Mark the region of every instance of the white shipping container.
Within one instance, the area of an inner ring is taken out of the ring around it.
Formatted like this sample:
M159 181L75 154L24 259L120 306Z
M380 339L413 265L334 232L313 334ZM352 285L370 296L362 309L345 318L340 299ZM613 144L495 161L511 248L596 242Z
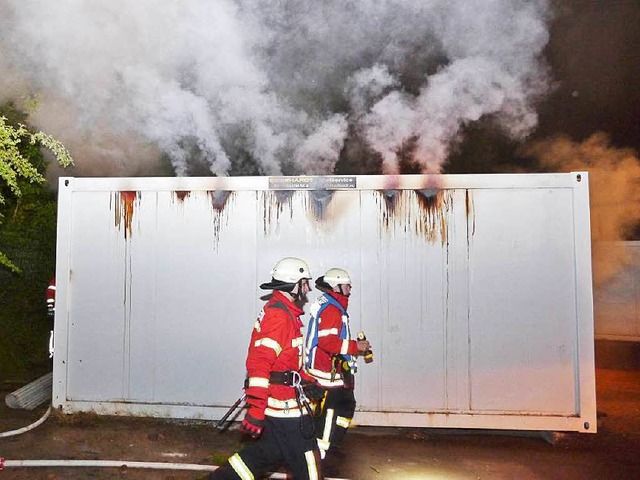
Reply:
M358 404L354 424L366 425L596 432L596 413L588 178L584 171L564 174L438 175L296 177L60 178L53 404L66 412L93 411L100 413L218 420L241 394L245 373L244 363L251 330L266 293L257 286L270 279L270 270L281 257L296 256L306 259L315 278L335 265L349 270L355 282L349 308L353 333L363 329L373 345L375 361L359 365L356 393Z

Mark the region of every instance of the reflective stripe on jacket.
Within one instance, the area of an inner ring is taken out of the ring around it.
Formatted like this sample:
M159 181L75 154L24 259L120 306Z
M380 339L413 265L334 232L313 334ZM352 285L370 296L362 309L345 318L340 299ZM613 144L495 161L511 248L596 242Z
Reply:
M351 339L349 324L349 319L346 309L348 305L348 298L336 292L326 292L315 301L310 310L310 318L305 341L305 368L307 373L315 378L319 385L328 388L342 387L344 383L342 376L338 373L332 373L332 357L339 355L346 359L351 367L355 367L355 359L351 357L358 352L356 340Z

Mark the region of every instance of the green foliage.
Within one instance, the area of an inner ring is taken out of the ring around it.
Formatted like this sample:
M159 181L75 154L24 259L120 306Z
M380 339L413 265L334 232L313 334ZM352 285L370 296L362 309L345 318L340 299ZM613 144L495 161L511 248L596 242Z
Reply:
M41 158L40 154L34 147L44 147L51 151L60 165L67 166L73 164L73 159L62 143L45 133L40 131L32 132L22 123L14 125L9 122L6 116L0 114L0 207L7 205L7 197L20 198L28 184L43 184L45 179L38 167L42 166L41 162L33 162ZM0 265L9 269L14 272L20 272L19 268L4 252L0 251ZM0 227L5 216L0 210Z
M24 383L35 379L51 370L47 347L49 332L52 326L47 318L45 294L48 283L55 270L56 214L57 208L55 196L47 187L44 177L48 161L43 156L41 146L50 149L61 164L68 164L72 159L59 142L40 132L32 133L24 125L25 115L9 105L1 105L0 110L0 248L0 333L0 380Z
M9 208L6 220L0 233L0 248L7 255L20 271L20 275L7 268L0 268L0 329L3 333L0 337L0 380L8 380L14 382L28 382L47 372L51 368L47 350L48 336L51 324L47 317L45 295L48 283L55 270L56 214L56 204L54 195L43 185L36 184L24 189L21 198L10 198L7 203Z

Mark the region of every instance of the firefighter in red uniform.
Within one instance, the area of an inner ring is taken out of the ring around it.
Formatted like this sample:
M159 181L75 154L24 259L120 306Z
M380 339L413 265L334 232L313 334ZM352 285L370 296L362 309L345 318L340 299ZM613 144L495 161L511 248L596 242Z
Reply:
M324 292L310 308L310 318L305 341L305 371L317 380L318 384L327 391L320 406L321 410L316 420L316 430L321 457L323 460L328 453L339 452L340 443L344 437L354 415L356 403L354 395L354 376L356 368L356 356L370 352L370 344L366 339L360 340L352 339L347 311L351 288L351 280L348 272L340 268L332 268L316 280L316 287Z
M51 279L46 292L47 317L51 323L51 328L49 340L49 358L52 358L54 353L54 326L55 310L56 288L55 276L51 278Z
M55 314L55 301L56 289L55 276L51 278L46 293L47 317L53 321Z
M259 439L229 458L227 463L208 476L212 479L240 479L245 480L257 478L282 462L286 463L295 480L313 480L321 478L319 454L310 411L301 387L302 360L303 336L301 331L303 324L299 317L303 312L299 306L310 289L309 281L311 277L306 262L298 258L288 257L279 261L272 271L272 282L261 284L260 288L274 291L272 297L263 308L254 326L246 360L247 378L245 385L245 392L248 409L240 428L242 432Z

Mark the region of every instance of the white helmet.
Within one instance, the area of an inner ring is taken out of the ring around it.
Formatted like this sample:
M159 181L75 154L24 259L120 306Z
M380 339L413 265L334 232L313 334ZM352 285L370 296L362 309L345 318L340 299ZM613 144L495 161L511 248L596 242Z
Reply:
M276 264L271 272L273 279L287 283L296 283L302 279L312 279L307 263L303 260L295 257L287 257L282 259Z
M273 289L289 291L302 279L312 279L307 263L302 259L294 257L286 257L277 262L271 272L272 281L259 286L263 289Z
M345 269L337 268L332 268L327 270L322 278L324 282L333 288L339 285L351 285L351 280L349 274Z

